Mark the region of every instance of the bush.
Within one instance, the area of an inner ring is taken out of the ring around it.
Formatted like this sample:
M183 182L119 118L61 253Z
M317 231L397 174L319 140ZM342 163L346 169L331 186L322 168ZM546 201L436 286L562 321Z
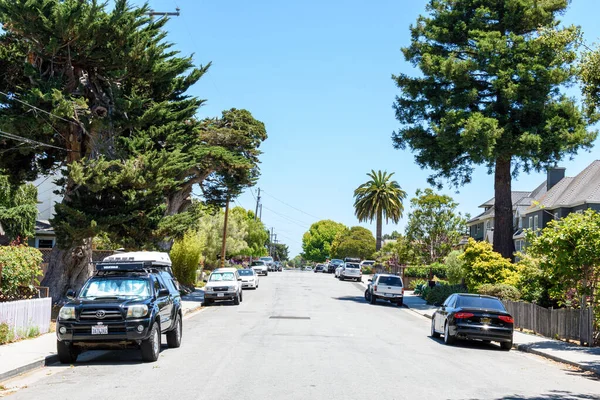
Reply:
M414 290L418 288L417 287L428 284L427 283L427 280L421 279L418 279L414 280L410 280L408 285L408 289L410 290Z
M447 268L442 264L438 263L434 263L429 266L409 267L405 268L405 276L424 279L428 279L431 271L435 277L436 276L443 279L447 278Z
M38 249L32 248L25 245L18 245L14 246L0 246L0 299L9 300L14 300L20 298L24 287L29 289L29 293L39 282L39 277L43 274L41 269L42 255Z
M204 236L198 232L189 230L182 239L175 241L171 250L170 255L172 262L172 266L173 272L180 284L187 286L194 286L196 282L197 270L201 259L201 255L206 241Z
M463 268L464 264L463 260L459 257L463 252L455 250L450 253L445 259L445 263L447 270L447 277L450 284L460 284L464 278L464 270Z
M362 267L362 273L368 275L374 274L373 273L373 268L370 266L366 266L366 265Z
M484 284L478 287L478 293L482 295L487 295L497 297L502 300L519 301L521 294L518 289L513 286L505 284L494 284L496 285L488 284Z
M434 304L443 303L451 294L456 293L464 292L465 288L461 285L437 285L432 288L427 287L424 291L425 294L424 297L428 304Z
M463 253L458 258L464 262L463 269L465 282L471 292L476 292L479 286L485 284L493 284L502 283L514 285L518 284L518 274L516 270L516 266L496 252L494 252L490 243L484 241L478 242L471 238Z

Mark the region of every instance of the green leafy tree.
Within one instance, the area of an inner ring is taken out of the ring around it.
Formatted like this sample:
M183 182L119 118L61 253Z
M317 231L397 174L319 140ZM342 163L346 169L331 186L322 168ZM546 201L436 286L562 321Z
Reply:
M518 281L518 275L516 266L507 258L502 257L500 254L494 251L491 244L485 241L475 241L471 237L464 251L458 258L464 263L463 267L465 284L471 292L476 292L481 285L486 284L496 284L501 283L514 286Z
M42 260L42 253L37 249L22 245L15 246L0 246L0 301L5 301L19 299L21 295L20 291L22 287L28 287L31 289L40 282L37 281L42 274L41 264Z
M395 240L403 235L395 230L390 234L384 234L383 236L383 240Z
M484 165L494 174L495 206L494 249L508 259L514 253L511 190L511 177L521 171L541 170L554 165L566 155L573 155L580 149L590 148L598 133L586 131L586 121L574 101L561 91L575 76L576 45L580 38L580 30L575 26L560 27L557 17L567 9L569 0L542 1L538 0L430 0L427 6L428 15L420 16L411 29L412 42L403 51L405 59L420 69L421 76L413 77L403 74L392 77L401 91L395 102L396 119L403 125L393 136L394 146L401 149L408 147L415 152L417 165L436 171L430 178L430 183L440 185L441 179L448 179L456 186L470 183L475 165Z
M363 259L368 259L372 258L375 251L375 239L371 231L363 227L356 226L344 231L338 235L332 244L332 257L342 259L346 257L351 257Z
M599 307L597 299L598 285L600 281L600 212L589 209L582 213L572 213L563 219L551 221L541 232L528 231L527 236L527 255L536 258L543 275L551 278L554 283L550 290L550 294L553 298L565 303L570 301L581 306L582 311L589 306ZM576 295L573 299L569 293L572 288L576 291Z
M206 243L206 237L202 232L189 230L181 239L175 240L170 253L172 264L173 273L180 283L184 285L194 287L196 283L196 272L198 269L202 258L202 254Z
M397 262L400 265L406 265L415 260L413 247L406 237L400 234L396 237L394 242L390 242L384 245L375 255L377 261L383 263Z
M277 261L287 261L289 257L289 250L288 246L282 243L273 243L271 249L273 258Z
M12 241L18 238L25 239L35 236L35 224L38 211L37 208L37 189L34 185L30 184L15 185L10 183L8 175L0 175L0 229L4 231L8 241Z
M412 210L409 215L406 230L406 236L412 245L418 262L424 264L429 264L442 261L459 241L465 229L466 221L456 210L458 204L450 196L437 194L432 189L428 188L424 190L417 190L415 198L411 199Z
M460 256L463 252L456 250L450 252L446 257L444 261L447 269L447 277L450 284L461 284L465 276L464 271L464 263Z
M197 142L199 123L193 118L204 101L184 94L206 72L207 67L194 68L191 57L180 57L165 40L166 18L154 19L148 16L149 7L133 8L124 0L116 0L111 6L92 0L0 0L0 22L3 28L0 38L0 69L3 73L0 90L9 96L0 95L0 129L26 139L4 137L0 143L0 168L10 172L11 183L20 183L62 166L65 175L61 182L64 198L56 207L56 214L52 223L57 235L58 246L53 249L44 281L54 299L60 298L68 287L79 287L91 273L91 238L103 231L114 241L132 247L153 247L163 239L155 234L167 210L164 197L180 188L182 173L195 164L194 153L187 151L183 144ZM27 103L47 112L32 112ZM43 144L33 145L32 140Z
M317 262L323 262L329 257L331 257L331 246L337 235L348 229L343 224L335 222L331 220L322 220L312 224L308 231L303 236L303 252L302 256L305 260Z
M371 179L358 187L354 192L355 202L354 201L355 214L360 222L376 220L376 250L379 251L382 245L382 230L383 218L385 218L387 224L391 219L393 223L398 223L404 211L403 200L406 196L406 192L402 190L399 184L391 179L394 173L389 174L381 171L376 172L373 170L366 175Z

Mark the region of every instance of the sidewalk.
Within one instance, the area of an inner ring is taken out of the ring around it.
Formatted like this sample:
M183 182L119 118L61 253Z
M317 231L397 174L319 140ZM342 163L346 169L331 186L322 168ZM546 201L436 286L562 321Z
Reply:
M52 332L38 337L0 346L0 383L23 373L51 364L58 362L58 358L56 354L56 334ZM201 308L205 293L201 290L197 290L189 295L182 297L182 308L184 316Z
M583 370L592 372L600 375L600 348L597 347L593 348L583 347L561 341L551 339L531 334L523 333L515 330L513 336L513 348L534 354L577 367ZM411 310L427 318L431 319L433 314L437 308L428 304L418 296L414 295L412 291L405 292L404 304Z

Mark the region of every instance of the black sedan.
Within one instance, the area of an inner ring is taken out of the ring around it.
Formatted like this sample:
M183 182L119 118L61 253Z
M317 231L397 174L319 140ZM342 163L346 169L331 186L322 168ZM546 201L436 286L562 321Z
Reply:
M472 339L486 342L495 341L500 343L502 349L507 351L512 349L514 320L506 310L503 304L499 299L489 296L457 293L449 296L432 317L431 332L431 337L439 337L443 333L445 344L452 345L456 339Z

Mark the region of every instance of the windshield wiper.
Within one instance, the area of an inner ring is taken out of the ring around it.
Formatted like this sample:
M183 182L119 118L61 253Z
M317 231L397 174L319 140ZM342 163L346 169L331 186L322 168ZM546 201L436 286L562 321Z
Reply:
M94 300L117 300L120 298L117 296L99 296L101 297L97 297L91 298Z

